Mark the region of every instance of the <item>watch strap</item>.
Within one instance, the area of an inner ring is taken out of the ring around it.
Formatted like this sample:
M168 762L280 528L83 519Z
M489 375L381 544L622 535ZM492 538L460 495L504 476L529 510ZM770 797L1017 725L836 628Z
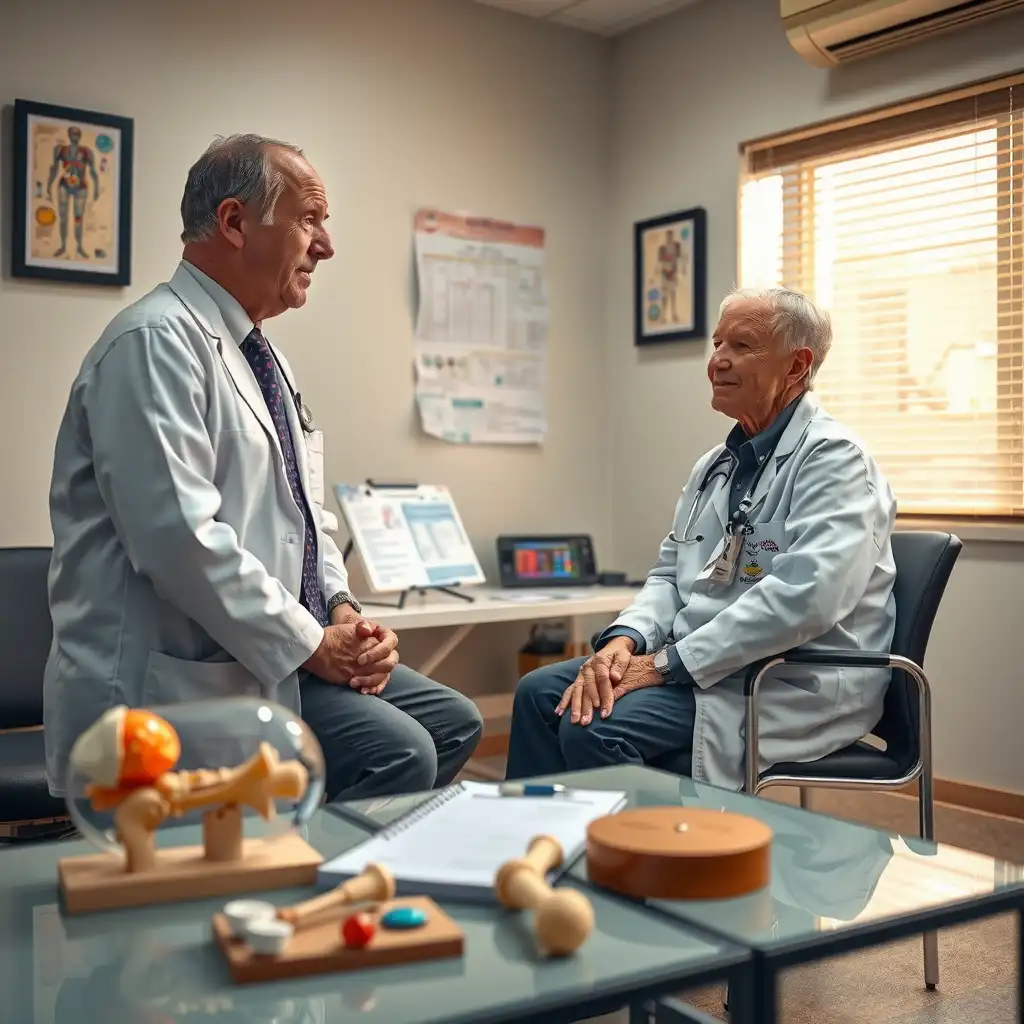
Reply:
M346 592L340 592L331 597L328 603L328 616L337 607L344 604L350 604L357 614L362 613L362 608L359 602Z

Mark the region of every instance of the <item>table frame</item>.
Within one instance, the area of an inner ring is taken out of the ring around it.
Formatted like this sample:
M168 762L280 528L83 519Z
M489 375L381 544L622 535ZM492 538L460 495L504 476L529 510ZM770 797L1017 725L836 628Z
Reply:
M778 1020L778 977L786 969L920 935L927 931L951 927L1013 912L1017 914L1018 992L1017 1020L1024 1023L1024 884L995 893L891 919L871 921L835 932L816 933L813 937L760 947L747 946L753 958L746 979L730 987L730 1024L775 1024ZM678 1024L695 1020L689 1007L674 1000L659 1000L655 1013L656 1024ZM646 906L649 911L674 919L696 932L738 944L735 936L693 923L660 907Z

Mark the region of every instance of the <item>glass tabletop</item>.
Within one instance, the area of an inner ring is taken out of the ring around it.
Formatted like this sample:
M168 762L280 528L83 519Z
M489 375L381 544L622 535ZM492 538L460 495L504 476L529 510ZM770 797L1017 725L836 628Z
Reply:
M542 778L581 788L626 790L629 807L658 806L702 807L748 815L767 823L773 830L771 883L767 890L730 900L691 901L651 900L650 906L748 948L765 950L820 939L826 934L883 922L1013 890L1020 892L1024 900L1024 867L970 851L881 831L761 797L754 798L694 782L687 778L640 766L620 766ZM410 796L400 805L359 802L351 811L373 820L389 821L418 798ZM571 867L567 877L588 883L586 859L581 856Z
M597 917L594 932L575 956L544 961L535 953L527 916L484 907L444 904L465 933L465 954L459 958L254 985L234 985L210 937L210 916L227 898L81 915L64 915L57 902L57 862L60 857L94 852L84 841L63 841L0 849L4 884L0 893L0 1021L31 1021L35 1024L150 1024L205 1020L273 1022L277 1024L333 1024L353 1020L386 1024L498 1021L622 994L624 999L637 988L720 976L749 955L724 941L700 937L668 919L588 890ZM364 829L321 810L304 830L306 839L327 858L338 854L367 837ZM284 905L312 895L310 888L259 892L259 898ZM194 826L163 830L163 845L197 842L200 834Z

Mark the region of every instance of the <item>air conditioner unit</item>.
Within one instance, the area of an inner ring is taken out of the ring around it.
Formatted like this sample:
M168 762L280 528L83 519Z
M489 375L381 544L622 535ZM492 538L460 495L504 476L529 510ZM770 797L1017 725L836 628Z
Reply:
M960 29L997 16L1024 10L1024 0L780 0L783 25L790 43L805 60L818 67L831 67L925 39L940 33Z

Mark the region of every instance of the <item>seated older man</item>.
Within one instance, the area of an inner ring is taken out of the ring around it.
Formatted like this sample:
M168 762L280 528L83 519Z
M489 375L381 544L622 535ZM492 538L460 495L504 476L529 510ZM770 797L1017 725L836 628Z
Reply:
M521 680L514 701L507 778L626 763L690 762L693 778L732 789L742 787L744 752L744 673L750 663L795 647L888 651L895 625L894 566L890 541L897 509L891 488L858 437L820 408L808 392L831 343L830 319L802 295L783 289L732 292L722 304L708 368L714 408L736 421L725 441L698 461L684 488L658 558L637 598L599 638L596 655L538 669ZM776 669L761 685L760 765L816 759L865 737L881 717L888 671L795 666Z

